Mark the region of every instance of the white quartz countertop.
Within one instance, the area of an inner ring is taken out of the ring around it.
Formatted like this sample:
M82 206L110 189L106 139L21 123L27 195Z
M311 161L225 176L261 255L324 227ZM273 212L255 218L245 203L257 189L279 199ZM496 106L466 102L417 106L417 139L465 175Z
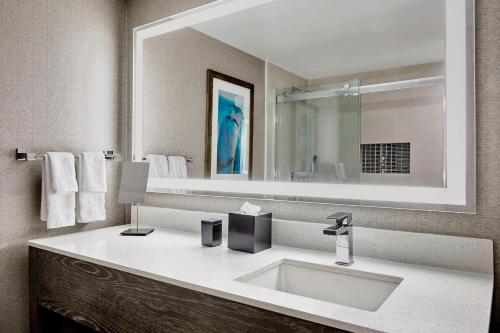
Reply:
M226 238L221 246L211 248L201 246L200 235L171 229L159 228L146 237L125 237L118 234L129 226L119 226L29 241L30 246L76 258L231 300L315 322L355 332L480 332L488 332L493 290L493 275L406 264L355 256L355 263L347 269L390 275L402 278L402 282L376 312L366 311L237 282L233 280L282 259L289 259L333 266L336 254L275 245L270 249L254 254L249 254L228 249Z

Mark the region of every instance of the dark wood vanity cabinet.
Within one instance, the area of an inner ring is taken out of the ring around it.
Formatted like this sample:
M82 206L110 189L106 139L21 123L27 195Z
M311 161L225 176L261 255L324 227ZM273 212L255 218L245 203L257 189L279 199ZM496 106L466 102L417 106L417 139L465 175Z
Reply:
M31 333L48 332L113 332L120 333L173 332L325 332L340 333L345 331L232 301L114 269L36 248L30 246L30 329Z

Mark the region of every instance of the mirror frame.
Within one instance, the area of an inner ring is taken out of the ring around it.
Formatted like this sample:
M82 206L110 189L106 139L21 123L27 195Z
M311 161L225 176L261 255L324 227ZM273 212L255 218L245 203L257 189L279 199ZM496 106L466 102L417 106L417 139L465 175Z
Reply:
M415 204L427 205L438 205L436 209L423 208L429 210L447 210L474 213L476 205L475 142L475 69L474 20L474 0L444 0L446 5L445 100L444 106L447 111L446 124L446 171L444 188L427 187L344 184L293 183L281 182L212 180L208 179L149 179L148 188L165 188L205 192L232 193L273 196L290 196L329 199L356 200L374 202L380 202L382 207L392 202L410 204L410 208L415 209ZM145 40L157 36L264 4L273 2L278 0L219 0L145 25L134 29L133 33L132 142L132 161L142 161L143 133L143 49Z

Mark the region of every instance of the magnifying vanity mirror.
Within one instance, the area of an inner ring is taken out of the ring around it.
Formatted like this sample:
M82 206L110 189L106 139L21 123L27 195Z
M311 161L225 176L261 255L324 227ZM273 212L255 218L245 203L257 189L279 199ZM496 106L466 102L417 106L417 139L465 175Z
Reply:
M475 212L475 165L473 0L351 0L222 0L134 29L133 147L132 154L135 161L147 159L151 165L148 192L215 195L466 212Z

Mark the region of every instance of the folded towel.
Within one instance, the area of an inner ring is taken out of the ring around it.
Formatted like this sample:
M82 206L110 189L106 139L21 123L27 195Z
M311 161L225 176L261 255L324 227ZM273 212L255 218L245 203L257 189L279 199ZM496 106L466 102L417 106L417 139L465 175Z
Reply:
M187 165L185 157L181 156L169 156L168 159L169 173L169 177L175 179L183 179L187 178ZM183 194L188 194L188 190L178 189L168 189L166 193Z
M168 178L169 176L169 167L167 159L168 158L164 155L148 154L146 157L146 161L148 161L150 166L149 167L149 177L152 178Z
M170 178L179 179L183 179L187 178L187 165L185 157L181 156L169 156L168 159L168 163Z
M84 152L79 154L79 171L78 175L80 191L91 192L100 192L104 193L107 191L106 172L105 158L103 152Z
M105 194L107 190L105 162L104 154L101 152L85 152L79 154L78 165L78 182L80 186L80 190L78 195L77 214L77 221L80 223L85 223L97 221L102 221L106 219L105 200Z
M53 181L52 176L53 172L52 167L62 161L61 159L53 159L51 164L50 157L46 153L42 166L42 182L41 205L41 220L47 222L47 228L49 229L75 225L75 191L70 191L56 192L53 188L54 181ZM61 166L56 166L57 171L61 169ZM70 154L72 157L74 170L74 157ZM63 168L70 168L66 164ZM72 182L68 181L65 183L69 184Z
M78 186L76 180L75 165L74 156L72 153L54 152L47 153L49 165L49 171L50 173L52 190L56 193L74 192L78 192Z

